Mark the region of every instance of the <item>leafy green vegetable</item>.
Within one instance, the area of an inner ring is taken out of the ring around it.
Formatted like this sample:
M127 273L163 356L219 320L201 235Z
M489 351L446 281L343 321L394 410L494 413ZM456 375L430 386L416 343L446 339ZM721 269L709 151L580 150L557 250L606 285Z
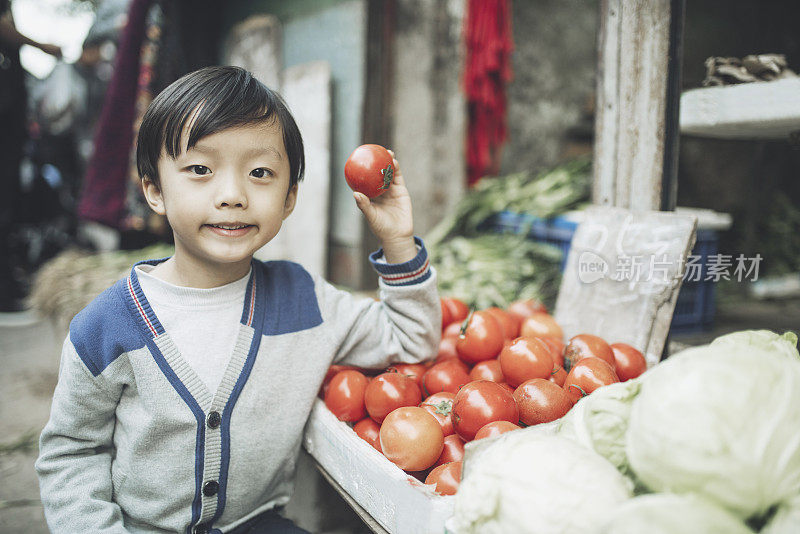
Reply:
M636 497L624 503L618 507L611 522L600 530L600 534L672 534L695 533L720 534L754 534L740 519L725 510L696 496L678 495L665 493L647 495Z
M504 211L524 213L543 219L550 218L578 207L589 200L591 180L591 159L580 158L572 160L554 168L535 175L527 172L516 173L502 177L487 177L481 180L426 237L426 245L433 247L448 238L456 235L469 236L476 233L479 225L491 215Z
M743 350L749 348L759 351L765 350L777 355L783 355L790 359L797 360L798 356L798 352L797 348L798 338L794 332L787 332L782 335L778 335L773 332L766 330L747 330L729 334L716 338L711 344L712 347L723 349L729 347Z
M589 199L591 159L576 159L536 175L524 172L501 177L485 177L426 237L426 244L431 252L431 259L438 272L440 293L458 297L472 306L482 308L493 306L504 307L517 299L537 298L549 306L554 304L560 280L560 264L563 253L556 247L526 239L523 233L519 235L480 232L481 225L488 217L503 211L527 214L542 219L550 218L576 207Z
M522 298L537 298L550 307L554 303L561 277L560 268L562 253L557 247L529 240L521 236L505 234L486 234L474 237L454 237L431 249L431 261L436 266L440 293L458 297L474 308L482 308L493 306L505 307L515 300Z
M595 532L598 526L609 520L614 508L631 497L631 483L606 460L592 451L562 437L543 434L535 426L506 433L471 457L471 450L488 444L474 442L467 445L467 463L472 463L464 475L455 498L454 514L447 525L448 530L456 534L566 534L580 532Z
M800 362L794 333L780 335L765 331L745 331L719 338L707 346L692 348L675 355L651 369L642 378L641 391L633 403L626 438L626 453L632 471L652 492L669 491L682 494L694 493L728 510L743 520L767 516L774 505L800 493Z
M800 226L800 209L785 192L775 191L769 212L760 225L758 231L759 236L758 251L765 259L763 266L765 274L773 275L786 274L800 271L800 234L797 230Z
M607 459L624 474L629 474L628 460L625 451L625 437L633 401L640 391L641 384L638 378L624 382L611 384L597 389L590 395L583 398L559 421L557 435L566 437L591 449Z
M800 525L800 493L780 505L773 516L760 532L760 534L796 534Z

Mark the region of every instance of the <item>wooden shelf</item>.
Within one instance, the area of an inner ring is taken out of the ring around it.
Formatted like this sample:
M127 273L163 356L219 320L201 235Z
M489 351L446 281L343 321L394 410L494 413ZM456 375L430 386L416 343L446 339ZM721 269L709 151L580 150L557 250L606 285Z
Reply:
M724 139L787 139L790 133L800 130L800 77L766 82L758 82L688 90L682 94L680 108L680 129L683 134Z

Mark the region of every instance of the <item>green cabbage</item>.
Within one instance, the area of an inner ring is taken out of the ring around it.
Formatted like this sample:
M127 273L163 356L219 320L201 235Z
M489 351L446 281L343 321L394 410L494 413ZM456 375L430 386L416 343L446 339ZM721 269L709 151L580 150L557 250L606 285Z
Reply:
M711 347L722 349L726 347L736 347L737 350L741 349L752 348L759 351L768 351L772 354L777 355L782 355L792 360L798 360L798 354L797 346L798 338L796 334L792 332L787 332L782 335L766 330L747 330L728 334L717 338L711 343Z
M781 504L777 509L774 515L767 524L760 532L760 534L797 534L800 530L800 494Z
M628 464L625 448L625 437L633 401L639 393L641 384L638 378L624 382L611 384L597 389L591 394L583 398L559 421L557 435L568 438L596 452L608 460L624 474L628 473Z
M645 495L636 497L619 506L616 510L611 521L600 530L600 534L718 534L754 534L740 519L719 507L692 495L677 495L664 493Z
M601 524L608 521L613 510L631 496L631 482L618 472L609 462L589 449L562 437L545 435L534 427L503 434L477 454L473 454L473 450L484 445L478 442L468 444L464 474L455 498L454 514L447 524L448 531L457 534L565 534L579 532L592 532Z
M626 453L633 472L650 490L657 492L694 493L728 509L742 520L766 516L773 506L800 492L800 363L794 334L779 335L764 331L748 331L721 337L709 345L684 351L657 365L642 377L641 391L633 403L628 427Z

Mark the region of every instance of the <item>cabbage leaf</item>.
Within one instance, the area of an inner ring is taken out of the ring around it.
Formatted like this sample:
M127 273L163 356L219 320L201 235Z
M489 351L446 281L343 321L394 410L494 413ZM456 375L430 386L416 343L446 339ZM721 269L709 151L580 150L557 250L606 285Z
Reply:
M689 349L662 362L643 375L641 390L632 405L625 450L635 476L653 492L695 493L730 511L742 519L766 516L773 506L800 492L800 362L794 333L780 335L765 331L747 331L721 337L707 346Z
M492 445L482 450L480 454L466 460L471 466L466 469L455 498L454 514L447 524L447 530L456 534L565 534L579 532L591 532L609 519L610 515L617 506L631 497L631 482L618 472L612 464L594 452L566 438L544 434L531 427L500 435Z
M663 493L645 495L633 498L617 508L611 521L600 530L600 534L687 534L692 533L715 534L753 534L752 530L745 525L740 519L723 509L693 495L679 495Z

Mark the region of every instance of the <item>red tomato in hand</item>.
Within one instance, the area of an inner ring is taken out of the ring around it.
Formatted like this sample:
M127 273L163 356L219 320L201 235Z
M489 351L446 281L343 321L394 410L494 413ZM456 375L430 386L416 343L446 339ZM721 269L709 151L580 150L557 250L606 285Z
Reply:
M387 458L405 471L420 471L428 468L436 462L442 452L444 437L439 422L428 411L416 406L398 408L387 415L380 429L380 442L382 451Z
M494 316L502 326L505 339L513 339L518 337L521 323L520 318L507 312L497 307L490 307L485 310Z
M509 305L507 309L508 312L522 320L536 313L547 313L547 308L539 301L532 299L528 299L526 300L518 300Z
M495 358L477 363L472 369L469 374L470 381L482 380L486 380L499 383L505 382L505 380L500 363Z
M548 380L554 383L560 387L563 387L565 381L567 376L567 373L565 369L559 365L555 365L555 366Z
M462 386L470 381L466 366L459 360L448 360L436 364L429 368L424 374L422 380L422 389L426 396L441 392L449 392L455 394Z
M337 373L331 380L325 396L325 404L338 419L344 421L359 421L367 415L364 402L365 392L369 381L360 371L350 370L344 370Z
M439 422L442 428L443 433L445 437L450 435L455 432L453 427L451 414L453 402L455 394L453 393L443 391L429 396L419 406L433 415Z
M630 345L623 343L615 343L610 345L613 351L615 359L615 370L619 378L623 382L639 376L647 370L647 363L642 353Z
M443 297L442 300L450 313L451 323L459 323L466 319L469 313L469 307L460 299L452 297Z
M422 398L421 392L415 381L405 376L395 372L387 372L379 375L369 382L365 392L365 404L368 414L380 424L388 414L397 408L411 406L417 407Z
M394 172L393 158L389 151L380 145L366 144L356 148L346 161L344 171L347 184L352 190L362 193L371 199L380 195L388 189L392 183Z
M572 408L573 402L567 392L556 384L548 380L536 378L525 382L516 389L514 395L520 414L520 421L527 426L553 421L562 417Z
M447 463L436 467L429 473L425 480L425 484L435 485L435 492L444 495L455 495L459 486L461 478L462 462L458 461Z
M434 467L453 461L462 461L465 453L464 447L465 443L461 437L454 433L444 437L444 443L443 450L439 458L434 465Z
M353 429L357 435L366 441L381 453L381 449L379 437L380 425L368 416L354 425Z
M541 339L533 337L521 337L516 339L500 353L498 360L507 383L515 388L527 380L535 378L542 378L546 379L550 377L554 368L553 359L549 347Z
M601 386L619 382L619 380L612 366L602 359L594 357L588 357L581 360L570 370L565 380L564 389L568 394L573 402L577 402L581 397L588 395Z
M520 329L520 336L529 337L553 337L559 340L563 340L563 331L552 316L546 313L539 312L532 315L523 320Z
M397 372L410 378L416 382L420 388L422 385L422 375L426 372L427 368L422 364L410 364L401 363L397 364L394 364L387 369L388 372Z
M589 334L579 334L570 339L564 350L564 361L567 368L571 368L583 358L588 357L597 357L607 362L613 367L615 367L615 362L614 353L611 347L601 338L597 336Z
M495 421L488 423L479 429L475 436L474 440L492 437L514 430L520 429L521 427L508 421Z
M503 420L517 423L519 419L517 407L512 394L500 384L488 381L475 381L463 386L455 396L452 414L454 428L460 437L466 441L471 441L479 429L489 422Z
M495 357L502 350L504 338L502 327L493 315L485 311L475 311L468 320L465 330L462 326L463 334L459 335L456 344L456 349L461 360L468 364L472 364Z

